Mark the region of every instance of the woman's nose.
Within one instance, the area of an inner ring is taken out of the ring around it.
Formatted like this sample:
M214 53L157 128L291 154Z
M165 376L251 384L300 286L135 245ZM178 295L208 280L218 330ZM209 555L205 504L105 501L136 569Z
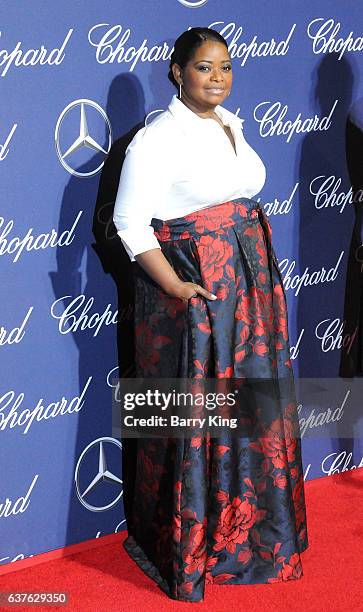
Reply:
M217 69L212 72L211 75L212 80L216 81L220 81L223 80L223 75L221 71Z

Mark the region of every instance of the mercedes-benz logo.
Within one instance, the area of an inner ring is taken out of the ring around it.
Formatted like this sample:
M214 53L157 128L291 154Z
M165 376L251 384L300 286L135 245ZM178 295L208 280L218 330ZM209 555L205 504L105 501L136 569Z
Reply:
M87 177L92 176L98 173L104 165L104 161L95 169L89 172L79 172L74 169L64 160L83 147L88 147L94 151L103 153L106 157L110 150L112 141L112 131L110 122L104 110L94 101L86 99L79 99L70 103L61 113L57 121L55 129L55 144L58 157L63 166L70 174L81 177ZM79 134L65 152L62 152L60 144L60 129L67 114L76 107L80 107L80 113ZM102 117L107 126L108 134L108 145L106 150L90 135L87 122L86 111L87 106L94 108Z
M150 118L154 115L158 113L162 113L163 111L163 109L156 109L147 114L147 115L145 118L144 125L147 126L151 123L155 117L152 117L154 118L150 120Z
M95 506L87 502L85 498L92 491L102 483L106 482L116 484L122 486L122 480L117 476L107 469L106 457L105 455L104 444L112 444L117 446L121 451L122 447L121 442L112 437L103 437L93 441L84 449L79 458L75 470L75 487L78 498L82 505L88 509L95 512L100 512L108 510L117 504L123 495L123 490L121 487L121 491L113 501L103 506ZM98 446L98 471L92 480L83 492L80 487L80 467L88 452L95 446Z
M204 5L209 1L207 0L178 0L180 4L181 4L189 8L199 8Z

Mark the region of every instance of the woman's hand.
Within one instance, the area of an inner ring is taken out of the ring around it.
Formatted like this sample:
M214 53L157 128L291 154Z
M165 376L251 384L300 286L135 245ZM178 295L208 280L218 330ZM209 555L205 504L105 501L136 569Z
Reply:
M193 296L200 295L205 298L214 300L218 297L196 283L182 281L177 275L171 266L160 248L154 248L136 255L135 258L137 262L150 276L169 296L179 298L187 302Z
M189 282L184 282L180 280L174 284L166 291L169 296L174 297L180 298L184 301L188 301L192 297L197 297L195 296L200 295L208 299L216 300L218 296L216 296L201 286L195 283Z

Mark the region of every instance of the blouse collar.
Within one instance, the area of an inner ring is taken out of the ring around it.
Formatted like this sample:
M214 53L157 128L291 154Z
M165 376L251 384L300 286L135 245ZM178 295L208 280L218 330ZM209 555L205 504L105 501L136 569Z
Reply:
M174 94L168 108L172 115L182 122L185 127L190 127L195 128L197 124L201 125L201 122L207 121L205 119L200 117L190 109ZM240 129L244 120L218 104L215 108L216 113L222 121L224 125L228 125L232 128L233 127Z

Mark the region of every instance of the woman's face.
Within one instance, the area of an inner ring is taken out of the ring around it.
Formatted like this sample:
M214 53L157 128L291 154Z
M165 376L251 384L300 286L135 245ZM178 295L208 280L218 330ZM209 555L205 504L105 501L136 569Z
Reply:
M224 44L217 42L208 40L198 47L194 55L182 71L177 64L173 64L173 70L174 76L179 83L182 82L182 99L196 109L204 110L208 110L223 102L230 91L232 86L232 66L230 57L227 49Z

